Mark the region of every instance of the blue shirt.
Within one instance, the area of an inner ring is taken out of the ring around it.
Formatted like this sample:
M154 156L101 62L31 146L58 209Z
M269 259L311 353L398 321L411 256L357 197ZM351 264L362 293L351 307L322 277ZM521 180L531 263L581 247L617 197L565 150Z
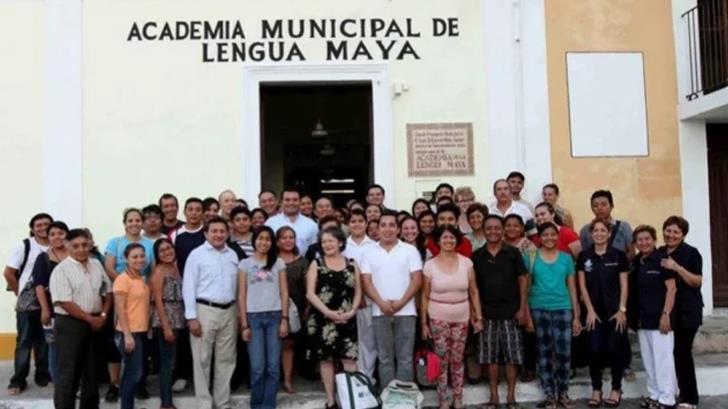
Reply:
M226 245L220 251L207 242L192 251L186 261L183 278L183 295L186 319L197 319L196 299L200 299L221 304L227 304L236 300L237 293L238 255Z
M110 240L106 247L105 255L115 257L115 271L120 274L124 272L127 265L124 254L125 248L132 242L125 236L120 236ZM146 279L151 271L151 266L154 262L153 247L154 243L152 240L142 237L137 243L141 244L144 247L146 259L146 263L142 273L142 274Z
M529 304L532 309L540 309L552 311L559 310L572 310L571 300L567 283L567 278L575 274L574 264L571 256L563 252L559 252L556 260L550 263L543 260L539 250L535 256L535 260L531 269L532 279L532 283L529 300ZM527 266L531 266L530 256L525 255Z

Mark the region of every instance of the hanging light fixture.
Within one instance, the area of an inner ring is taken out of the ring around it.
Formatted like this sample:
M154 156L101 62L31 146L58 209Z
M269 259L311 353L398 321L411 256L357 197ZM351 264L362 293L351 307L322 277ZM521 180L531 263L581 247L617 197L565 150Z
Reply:
M319 118L310 134L312 138L317 139L324 138L328 137L329 133L328 132Z

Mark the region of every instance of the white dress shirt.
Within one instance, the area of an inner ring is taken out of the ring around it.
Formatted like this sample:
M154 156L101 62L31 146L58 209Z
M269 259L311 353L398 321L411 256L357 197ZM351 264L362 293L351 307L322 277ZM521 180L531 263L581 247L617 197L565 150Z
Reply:
M308 250L309 246L317 242L318 226L313 220L299 213L292 221L285 213L280 213L268 219L265 224L273 229L277 234L277 231L280 227L287 226L291 227L296 233L296 244L300 254L304 254Z
M510 207L505 212L501 212L498 208L498 204L497 201L490 204L488 207L490 214L494 214L503 217L505 217L511 214L516 214L520 216L526 226L526 235L529 236L536 234L534 215L527 206L517 201L512 201Z
M183 277L183 296L186 319L197 319L196 299L202 299L215 303L226 304L236 300L237 292L238 258L235 252L226 245L219 251L207 241L191 252L186 262Z

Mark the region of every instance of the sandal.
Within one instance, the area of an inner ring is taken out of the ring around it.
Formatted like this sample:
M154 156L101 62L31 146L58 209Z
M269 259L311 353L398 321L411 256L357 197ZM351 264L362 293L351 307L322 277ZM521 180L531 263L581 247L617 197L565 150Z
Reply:
M588 407L591 408L600 408L602 405L602 399L603 395L602 391L593 391L593 393L592 397L588 402ZM598 398L594 398L594 394L598 393Z
M622 391L620 390L613 390L610 394L610 398L605 400L604 402L606 407L611 408L616 408L620 406L622 398ZM617 397L618 396L616 400L611 398L611 395L615 393L617 393Z
M499 409L500 405L499 403L493 402L489 402L485 404L483 408L486 409Z
M567 393L562 393L561 395L560 393L558 400L558 404L564 408L565 409L576 409L576 405L575 401L570 398Z
M506 408L509 409L522 409L522 407L516 402L514 401L506 403Z
M648 397L643 396L641 399L639 406L642 409L648 409L652 407L656 401Z
M541 402L537 404L537 408L542 409L556 409L557 405L556 399L552 396L548 396L546 399Z

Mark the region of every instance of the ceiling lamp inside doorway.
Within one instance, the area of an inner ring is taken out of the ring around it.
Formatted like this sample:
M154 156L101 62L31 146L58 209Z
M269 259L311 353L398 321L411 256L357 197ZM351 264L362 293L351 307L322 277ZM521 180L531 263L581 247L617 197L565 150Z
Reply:
M311 132L311 137L315 139L325 138L329 136L329 132L325 129L323 124L320 119L318 119L315 125L313 130Z

